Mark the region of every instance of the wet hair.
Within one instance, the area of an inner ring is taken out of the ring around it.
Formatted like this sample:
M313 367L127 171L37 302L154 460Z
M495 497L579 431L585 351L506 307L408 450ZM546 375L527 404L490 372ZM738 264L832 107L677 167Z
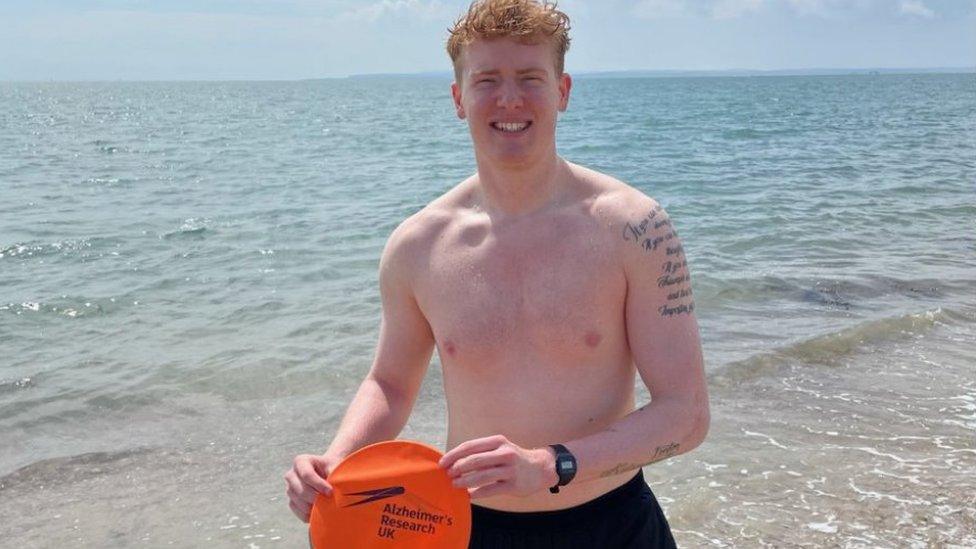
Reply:
M453 62L456 80L460 82L461 67L460 60L464 47L479 39L511 38L521 43L528 44L550 43L553 47L557 74L562 74L564 70L564 60L570 44L570 21L568 16L558 9L555 2L532 0L474 0L466 13L459 17L451 29L446 48Z

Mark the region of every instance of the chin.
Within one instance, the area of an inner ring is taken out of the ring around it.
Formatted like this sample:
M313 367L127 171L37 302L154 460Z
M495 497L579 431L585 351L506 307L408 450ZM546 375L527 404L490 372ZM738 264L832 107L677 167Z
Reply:
M508 167L519 167L531 164L534 157L529 154L499 154L491 156L491 160L498 165Z

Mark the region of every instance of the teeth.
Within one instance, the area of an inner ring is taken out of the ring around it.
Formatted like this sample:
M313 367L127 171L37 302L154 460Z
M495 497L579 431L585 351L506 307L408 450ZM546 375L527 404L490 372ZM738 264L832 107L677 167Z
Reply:
M494 126L498 129L508 132L518 132L523 130L528 127L527 121L522 123L495 123Z

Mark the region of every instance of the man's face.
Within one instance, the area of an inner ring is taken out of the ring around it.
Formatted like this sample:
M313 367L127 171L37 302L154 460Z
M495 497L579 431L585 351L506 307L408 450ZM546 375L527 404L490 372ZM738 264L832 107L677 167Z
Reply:
M555 129L558 111L565 111L572 82L568 74L557 75L552 45L544 42L537 44L522 44L507 38L491 40L477 40L465 47L461 57L461 81L451 85L458 117L467 119L478 158L498 166L513 167L526 166L555 153Z

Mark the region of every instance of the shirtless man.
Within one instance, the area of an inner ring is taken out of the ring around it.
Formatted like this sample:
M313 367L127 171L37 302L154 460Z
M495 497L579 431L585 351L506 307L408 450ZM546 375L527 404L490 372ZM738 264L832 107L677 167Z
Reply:
M691 450L703 442L709 427L709 407L689 272L682 246L666 212L651 197L613 178L571 163L557 156L555 141L557 113L567 108L572 81L562 68L568 44L568 18L554 7L531 0L480 0L456 24L447 43L457 77L451 89L458 117L467 121L474 146L477 172L406 220L391 234L379 264L383 316L374 360L325 455L299 455L285 477L292 511L306 522L317 492L331 495L327 474L343 457L368 444L396 438L407 421L435 346L441 360L449 420L448 451L440 463L459 486L467 487L472 497L472 547L493 547L503 535L513 547L669 547L675 545L667 522L639 468ZM651 403L635 410L635 370L650 391ZM556 454L571 466L557 473Z

